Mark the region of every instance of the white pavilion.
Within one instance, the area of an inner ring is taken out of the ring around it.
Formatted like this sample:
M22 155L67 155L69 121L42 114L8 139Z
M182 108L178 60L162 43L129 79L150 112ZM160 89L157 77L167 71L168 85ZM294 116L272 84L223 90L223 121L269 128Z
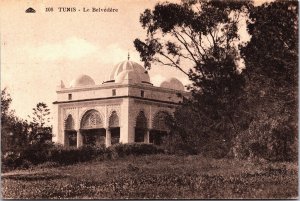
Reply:
M53 130L57 142L68 147L79 147L83 145L104 145L109 146L116 143L120 143L143 142L148 143L161 144L163 136L169 133L168 121L172 116L175 109L182 101L183 97L188 95L188 92L184 91L184 86L178 79L174 78L169 79L162 82L159 87L153 85L147 72L142 66L135 62L127 60L114 66L107 80L100 84L95 84L95 82L89 75L81 75L72 81L69 87L65 87L62 81L57 90L57 99L54 103L56 112L54 130Z

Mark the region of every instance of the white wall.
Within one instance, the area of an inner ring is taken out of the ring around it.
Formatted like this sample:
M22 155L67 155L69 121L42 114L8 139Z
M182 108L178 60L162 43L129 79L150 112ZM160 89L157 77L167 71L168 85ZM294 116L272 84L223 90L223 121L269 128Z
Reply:
M120 129L120 142L124 143L133 142L135 138L134 134L135 130L136 117L140 111L144 111L148 121L148 128L151 129L154 115L160 111L167 111L171 116L174 110L175 110L176 104L170 104L169 102L177 103L183 99L177 96L177 94L179 92L186 96L186 92L183 92L155 87L147 85L127 85L103 84L103 85L82 89L77 88L61 89L58 92L58 101L56 109L57 114L56 117L56 123L54 130L56 137L56 142L63 144L65 143L64 134L64 122L70 113L75 120L75 130L80 130L80 121L85 112L91 109L99 111L105 129L109 127L108 122L111 112L116 111L119 117ZM112 89L116 89L116 98L108 99L112 97ZM108 98L106 99L99 100L79 101L86 99L96 99L99 98ZM72 93L72 101L68 103L68 94ZM144 98L132 98L135 97L141 97L141 90L143 90L145 94ZM118 96L124 96L119 98Z

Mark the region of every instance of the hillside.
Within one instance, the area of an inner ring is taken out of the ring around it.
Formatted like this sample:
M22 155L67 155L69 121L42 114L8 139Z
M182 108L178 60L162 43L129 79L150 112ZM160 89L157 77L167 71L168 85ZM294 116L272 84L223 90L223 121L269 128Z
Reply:
M95 161L68 166L52 167L53 168L39 166L28 170L21 170L2 174L2 192L3 198L25 198L30 199L39 198L43 199L48 198L74 198L78 199L83 198L87 199L92 198L96 199L111 198L115 199L120 198L231 198L296 198L298 194L297 179L297 164L287 163L276 163L272 164L256 163L245 161L207 159L200 156L180 156L155 155L151 156L129 157L105 161Z

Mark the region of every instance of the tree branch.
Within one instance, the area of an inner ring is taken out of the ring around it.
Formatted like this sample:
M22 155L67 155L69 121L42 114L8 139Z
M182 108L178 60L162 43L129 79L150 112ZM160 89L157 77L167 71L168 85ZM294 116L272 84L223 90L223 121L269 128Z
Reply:
M199 45L207 56L207 53L205 49L202 45L202 35L203 34L199 33Z
M195 37L193 37L188 33L187 32L185 29L182 29L182 30L191 40L195 46L199 54L199 57L200 55L203 59L204 57L204 56L202 52L201 52L197 42L195 39ZM191 29L188 27L190 29L191 33L192 34L193 34Z
M190 49L189 50L188 44L184 38L183 37L183 36L178 33L177 34L175 30L173 30L173 32L175 36L178 40L180 42L184 45L187 51L189 52L193 59L196 65L197 65L197 60L194 56ZM181 39L178 37L179 35L181 38Z
M215 48L216 46L216 42L214 37L210 30L209 29L209 33L212 38L214 46Z
M189 74L182 69L178 64L175 63L177 62L175 62L168 56L162 52L159 52L160 56L161 55L170 61L173 65L173 67L177 68L178 69L186 75L188 76ZM164 63L162 61L158 60L156 61L161 61L159 62Z

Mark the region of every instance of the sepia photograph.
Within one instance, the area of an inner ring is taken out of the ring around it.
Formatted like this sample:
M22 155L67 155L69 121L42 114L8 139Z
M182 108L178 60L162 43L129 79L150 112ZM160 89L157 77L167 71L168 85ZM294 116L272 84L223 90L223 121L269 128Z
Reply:
M217 199L298 199L298 31L298 18L299 2L294 0L97 0L2 0L0 4L1 80L1 199L44 199L97 199L196 199L200 200Z

